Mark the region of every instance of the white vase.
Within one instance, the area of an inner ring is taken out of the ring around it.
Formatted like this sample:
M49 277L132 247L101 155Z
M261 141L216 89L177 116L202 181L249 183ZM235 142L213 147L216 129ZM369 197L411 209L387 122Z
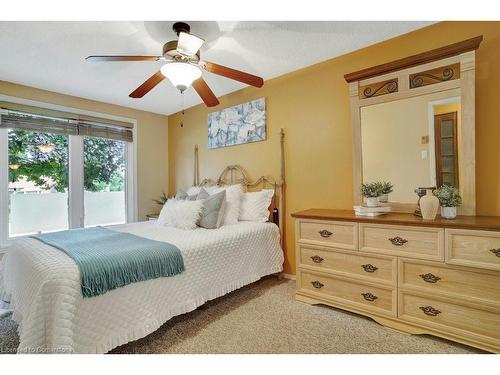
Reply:
M457 215L457 211L456 207L441 207L441 217L445 218L446 219L455 219Z
M382 194L379 198L379 202L383 203L387 203L388 201L388 196L390 195L386 194Z
M437 214L439 206L439 199L432 194L432 190L427 190L426 195L420 198L420 208L423 220L434 220Z
M378 197L367 197L366 200L366 206L369 207L378 207L379 204L377 203L379 202Z

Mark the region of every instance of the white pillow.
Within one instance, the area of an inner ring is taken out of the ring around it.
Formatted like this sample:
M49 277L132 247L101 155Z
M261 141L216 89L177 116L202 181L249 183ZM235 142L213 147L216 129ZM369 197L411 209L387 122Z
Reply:
M269 208L274 194L274 190L270 189L264 189L257 192L250 192L244 193L242 198L240 210L239 221L249 221L264 222L268 221L270 215Z
M226 191L226 203L224 209L224 214L223 225L228 225L237 224L240 213L240 207L241 201L243 194L243 189L241 185L237 184L238 185L233 185L218 187L214 189L210 194L212 195L224 190Z
M193 201L170 199L164 205L160 213L157 223L160 226L169 226L187 230L194 229L197 227L197 223L200 218L201 211L203 206L203 200L197 200Z

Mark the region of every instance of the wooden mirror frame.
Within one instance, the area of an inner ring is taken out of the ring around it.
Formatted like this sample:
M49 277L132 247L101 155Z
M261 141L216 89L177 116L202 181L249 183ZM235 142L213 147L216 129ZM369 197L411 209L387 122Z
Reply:
M463 202L457 211L462 215L475 215L476 205L475 182L475 51L479 46L482 40L482 35L474 38L409 57L347 74L344 76L349 85L353 139L353 188L354 204L362 204L363 200L361 195L360 188L363 180L362 165L361 108L367 106L455 89L460 89L461 105L461 123L459 137L459 175L460 181L459 188ZM417 205L410 203L388 202L394 212L413 212Z

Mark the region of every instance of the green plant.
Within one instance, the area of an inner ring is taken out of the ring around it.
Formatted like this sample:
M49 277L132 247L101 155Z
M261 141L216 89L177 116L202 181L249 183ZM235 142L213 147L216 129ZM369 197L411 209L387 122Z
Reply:
M378 182L380 189L381 194L390 194L392 191L393 193L393 187L394 187L392 183L388 181L380 181L382 182Z
M461 205L462 199L457 188L452 186L444 185L433 191L433 193L439 200L441 206L446 207L457 207Z
M381 194L381 187L380 183L376 182L372 182L370 183L366 183L362 184L361 189L361 193L363 197L370 198L375 198L380 196Z
M164 193L166 192L162 192L162 194L159 198L155 199L153 199L153 203L154 202L159 205L162 206L169 200L168 196Z
M69 140L68 136L48 133L43 133L20 129L16 129L8 131L9 157L9 164L19 164L19 169L9 169L9 181L14 182L23 176L29 181L33 182L39 187L47 190L52 188L59 192L65 192L68 186L68 148ZM125 143L110 139L86 137L83 140L85 153L84 158L84 187L86 191L103 191L108 188L112 191L123 191L124 187L125 161ZM56 146L54 151L48 154L41 153L37 148L37 144L48 144L50 143ZM51 187L47 182L47 178L52 181Z

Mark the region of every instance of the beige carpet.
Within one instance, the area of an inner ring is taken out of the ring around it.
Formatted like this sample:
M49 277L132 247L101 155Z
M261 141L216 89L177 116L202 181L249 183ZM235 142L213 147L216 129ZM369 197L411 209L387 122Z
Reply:
M116 348L112 353L481 353L478 350L441 339L428 336L409 336L386 329L367 318L325 306L311 306L294 301L294 282L286 280L279 281L273 277L269 277L216 300L209 302L197 310L187 314L173 318L152 334L140 340ZM0 320L0 353L3 345L11 345L16 342L15 325L7 318Z

